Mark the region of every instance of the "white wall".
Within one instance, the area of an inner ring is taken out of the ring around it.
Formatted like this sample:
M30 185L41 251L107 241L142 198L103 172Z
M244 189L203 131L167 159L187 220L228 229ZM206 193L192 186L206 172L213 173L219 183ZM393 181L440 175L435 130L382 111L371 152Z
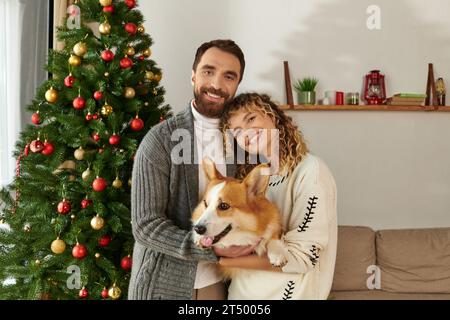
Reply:
M236 41L244 51L247 63L246 72L239 91L267 92L280 102L285 103L283 67L282 60L289 60L292 80L311 75L319 78L318 95L323 96L324 90L361 91L363 75L378 67L386 76L388 95L400 92L425 92L428 62L435 63L435 77L442 76L450 89L450 2L446 0L375 0L192 0L154 0L139 1L146 20L146 28L154 40L153 57L164 72L163 83L167 91L166 100L176 112L185 108L192 95L190 80L191 67L196 49L203 42L218 38L230 38ZM394 112L357 112L353 111L325 112L294 112L290 113L303 130L313 152L325 159L335 175L339 192L338 204L340 224L367 225L377 228L393 228L450 226L450 113ZM381 8L381 30L371 31L366 28L367 7L374 4Z

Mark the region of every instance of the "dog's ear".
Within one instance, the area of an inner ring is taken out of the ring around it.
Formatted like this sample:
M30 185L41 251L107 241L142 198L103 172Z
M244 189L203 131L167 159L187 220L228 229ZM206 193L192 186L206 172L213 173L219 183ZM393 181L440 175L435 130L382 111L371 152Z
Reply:
M219 171L217 169L213 161L208 157L204 157L202 161L202 166L206 176L209 181L210 181L214 179L223 179L223 177Z
M257 196L264 195L268 186L270 174L269 176L269 166L266 164L261 164L254 168L253 168L251 172L247 175L243 181L247 189L247 194L254 197Z

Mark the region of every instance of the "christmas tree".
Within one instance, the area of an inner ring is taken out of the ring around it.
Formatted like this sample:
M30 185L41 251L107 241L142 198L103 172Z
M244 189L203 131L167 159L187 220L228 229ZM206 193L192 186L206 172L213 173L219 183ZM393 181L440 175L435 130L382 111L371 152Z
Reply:
M0 299L125 299L128 287L133 241L130 217L130 193L133 158L138 146L148 129L171 115L170 107L163 104L164 89L160 85L161 71L150 57L152 40L143 27L144 18L136 8L136 0L81 0L75 2L71 13L57 32L58 39L65 43L62 51L50 50L46 68L52 77L39 87L35 98L27 107L32 114L32 123L21 134L14 154L17 159L17 171L15 180L0 193L0 218L5 227L0 228ZM73 27L78 18L79 25Z

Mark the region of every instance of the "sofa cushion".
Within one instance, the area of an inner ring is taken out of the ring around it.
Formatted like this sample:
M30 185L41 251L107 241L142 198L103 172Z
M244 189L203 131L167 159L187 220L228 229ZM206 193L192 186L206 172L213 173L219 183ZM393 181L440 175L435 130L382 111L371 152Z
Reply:
M375 233L370 227L352 226L338 226L338 238L337 255L332 290L367 290L366 282L370 274L366 274L368 266L374 265L376 260L375 255Z
M376 233L377 263L381 270L381 289L393 292L412 293L450 293L450 228L436 228L432 229L381 230Z

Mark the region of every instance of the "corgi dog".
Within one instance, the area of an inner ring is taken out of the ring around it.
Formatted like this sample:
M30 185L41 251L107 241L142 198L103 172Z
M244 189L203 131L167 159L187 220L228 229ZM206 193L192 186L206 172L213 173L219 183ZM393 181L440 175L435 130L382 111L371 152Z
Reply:
M255 248L256 254L261 255L266 252L272 266L283 266L286 262L286 250L283 242L280 238L282 230L280 213L276 206L264 196L269 182L269 175L264 175L264 170L268 172L268 164L261 164L254 168L242 181L234 178L222 176L211 159L203 158L203 169L209 182L203 197L192 214L193 240L196 245L201 248L208 248L219 245L225 247L234 245L245 246L258 244ZM232 278L232 273L239 270L229 270L235 268L221 268L225 277Z

